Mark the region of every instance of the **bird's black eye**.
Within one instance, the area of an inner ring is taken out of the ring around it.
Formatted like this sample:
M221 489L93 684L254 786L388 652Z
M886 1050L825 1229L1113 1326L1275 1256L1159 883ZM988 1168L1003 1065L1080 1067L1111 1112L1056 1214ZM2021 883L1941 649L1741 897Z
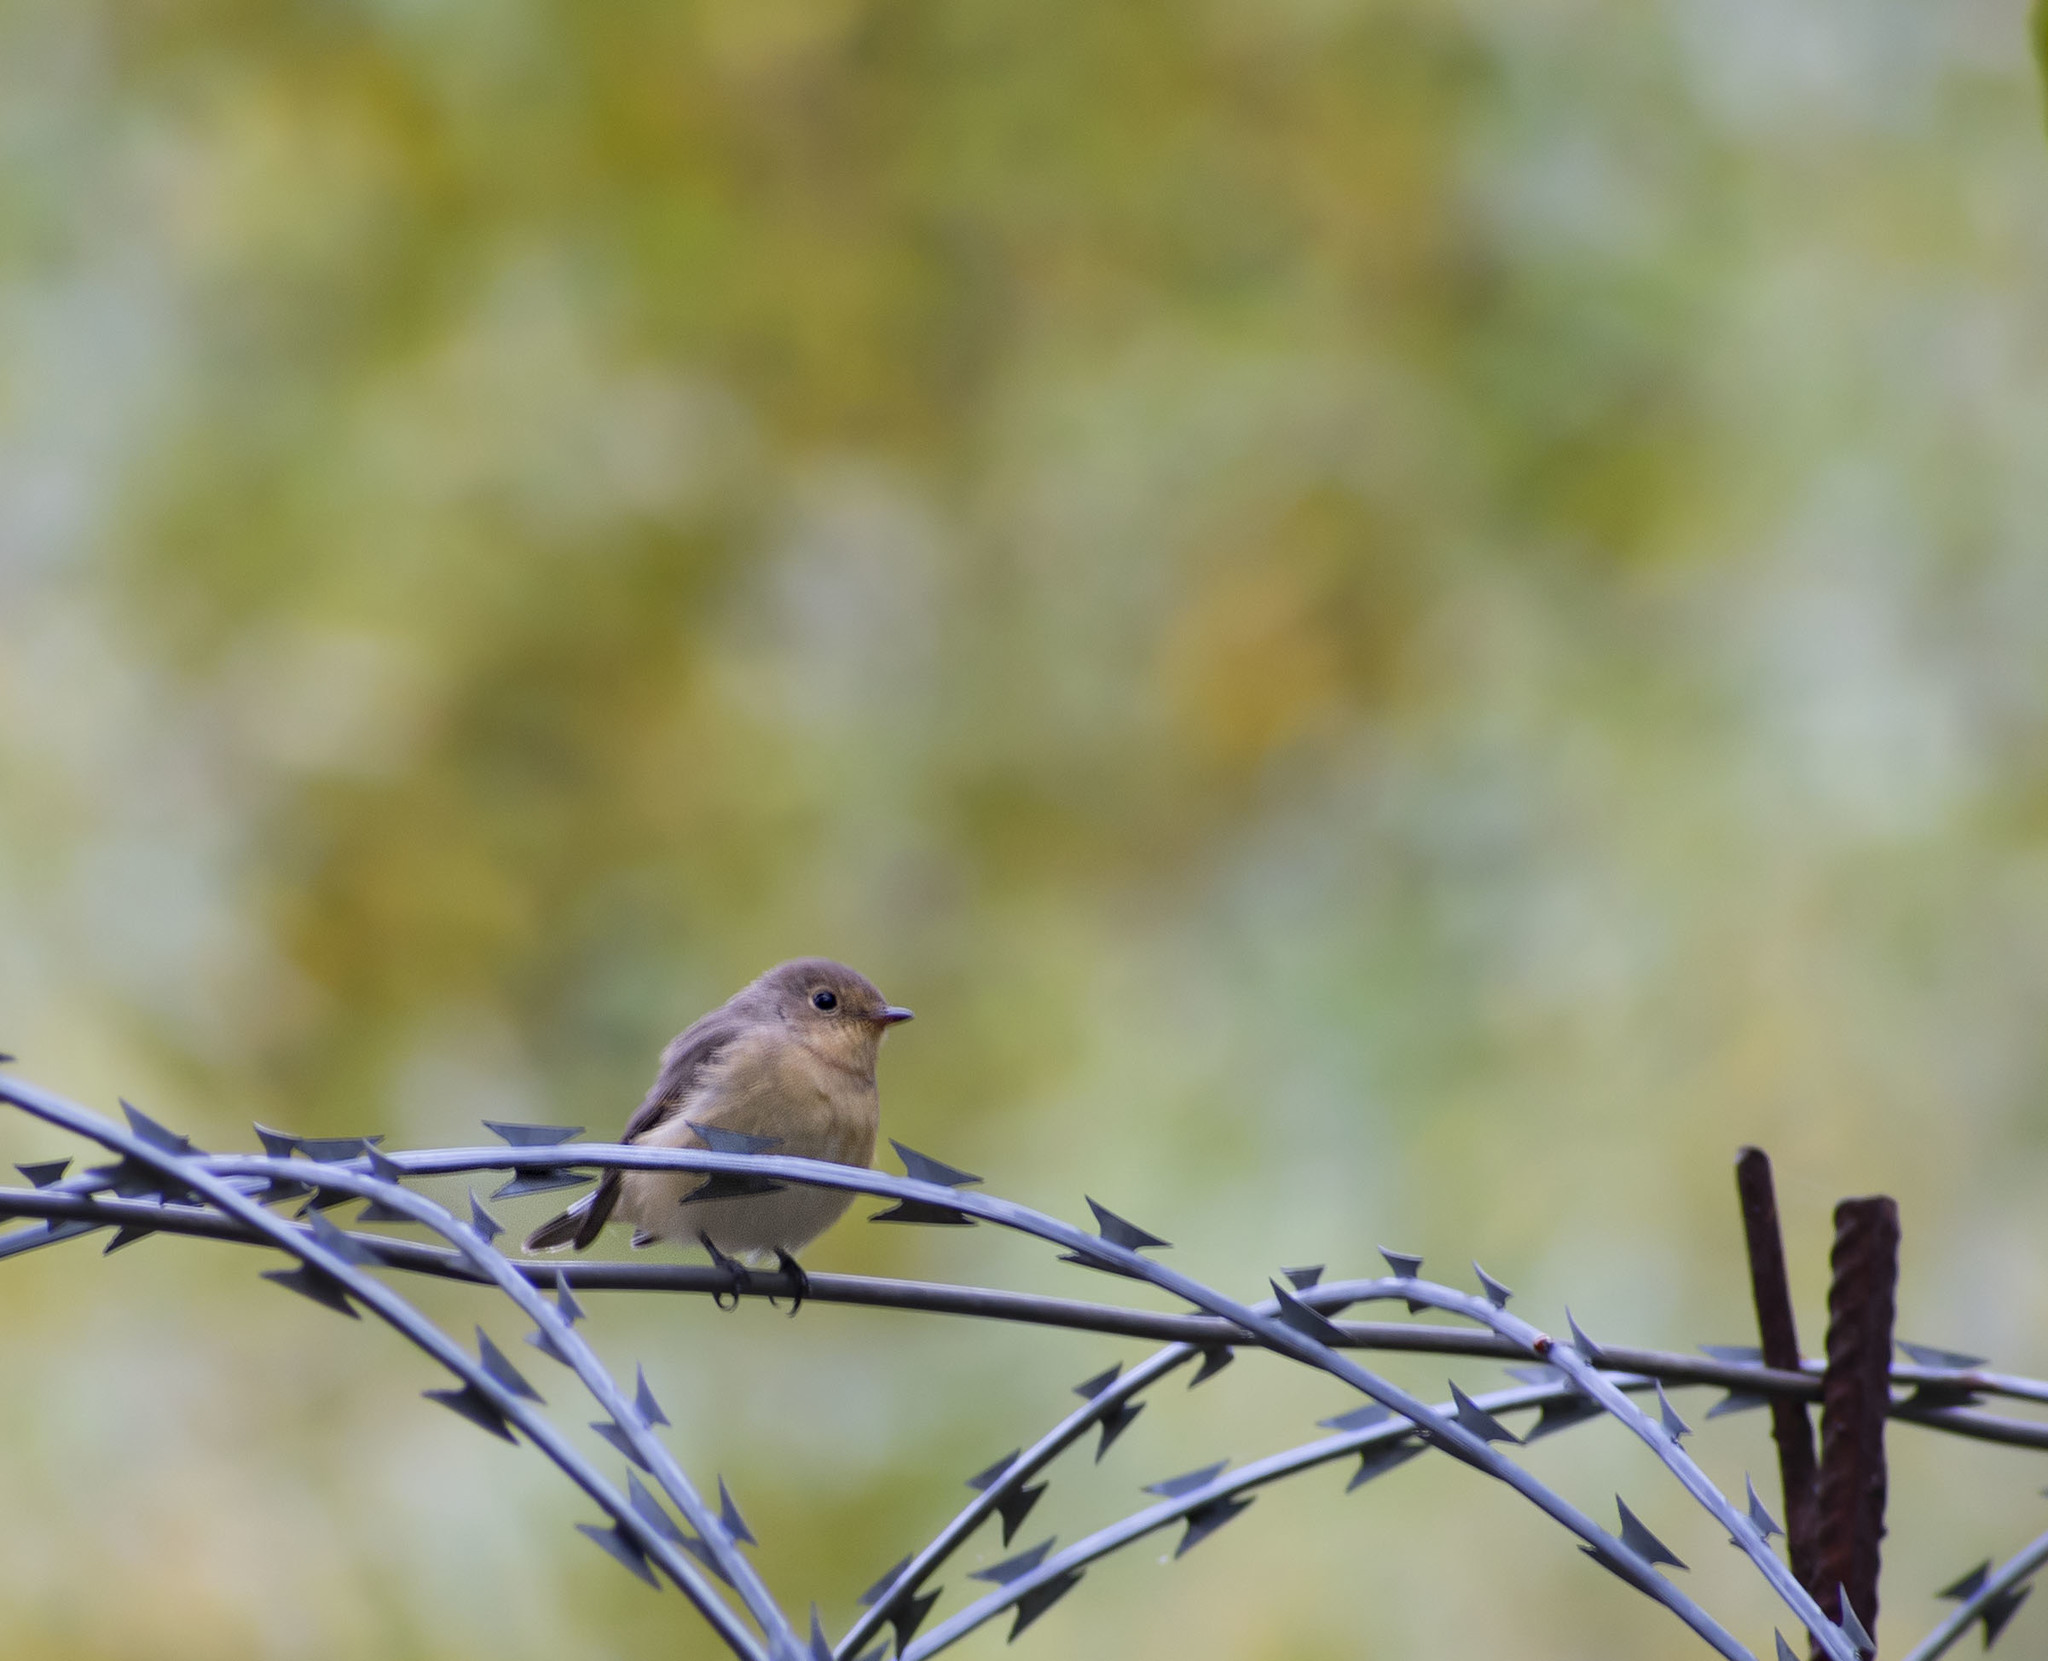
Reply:
M811 1000L814 1007L821 1011L830 1011L837 1007L838 1000L835 994L829 990L820 990L813 993Z

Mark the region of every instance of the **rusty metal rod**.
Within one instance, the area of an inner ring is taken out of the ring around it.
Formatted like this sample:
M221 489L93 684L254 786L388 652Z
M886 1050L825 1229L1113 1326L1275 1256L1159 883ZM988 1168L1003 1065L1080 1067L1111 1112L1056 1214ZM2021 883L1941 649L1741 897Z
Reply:
M1884 1427L1890 1404L1889 1378L1900 1231L1896 1202L1885 1195L1843 1200L1836 1208L1826 1370L1823 1381L1820 1471L1816 1487L1822 1540L1815 1597L1838 1621L1843 1590L1866 1631L1876 1636L1880 1555L1887 1490Z
M1762 1149L1745 1146L1737 1157L1736 1174L1753 1293L1765 1365L1776 1369L1798 1370L1800 1355L1781 1238L1770 1158ZM1796 1578L1825 1606L1821 1588L1816 1582L1819 1546L1814 1439L1805 1401L1789 1395L1774 1397L1771 1404L1773 1433L1778 1451L1790 1565Z

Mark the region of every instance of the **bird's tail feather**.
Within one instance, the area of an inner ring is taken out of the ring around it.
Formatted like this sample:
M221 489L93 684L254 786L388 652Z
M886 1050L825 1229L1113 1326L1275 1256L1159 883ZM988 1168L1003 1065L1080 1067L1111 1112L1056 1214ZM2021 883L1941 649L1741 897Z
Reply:
M558 1249L569 1245L580 1251L595 1242L616 1203L619 1188L617 1172L610 1172L602 1179L598 1188L531 1232L525 1239L525 1250L532 1252Z

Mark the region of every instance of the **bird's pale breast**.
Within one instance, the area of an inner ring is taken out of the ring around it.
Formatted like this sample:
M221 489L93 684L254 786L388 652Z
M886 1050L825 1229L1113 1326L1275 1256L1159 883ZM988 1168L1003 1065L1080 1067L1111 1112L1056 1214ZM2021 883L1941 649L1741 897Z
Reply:
M872 1157L880 1110L872 1071L862 1075L835 1064L780 1028L741 1038L709 1065L675 1113L635 1139L644 1146L701 1146L691 1127L699 1123L779 1141L773 1152L865 1167ZM686 1196L703 1182L696 1175L635 1172L622 1180L618 1215L645 1234L695 1242L701 1230L729 1255L769 1255L779 1249L794 1253L838 1219L851 1200L845 1192L792 1186L770 1194L686 1203Z

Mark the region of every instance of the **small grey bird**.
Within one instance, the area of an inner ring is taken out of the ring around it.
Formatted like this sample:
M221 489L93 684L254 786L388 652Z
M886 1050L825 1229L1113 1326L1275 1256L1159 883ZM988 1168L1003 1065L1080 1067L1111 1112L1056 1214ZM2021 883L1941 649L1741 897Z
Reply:
M873 1153L880 1111L875 1071L881 1041L890 1027L912 1018L912 1011L889 1004L866 978L839 962L814 957L781 963L688 1027L665 1047L656 1081L622 1133L621 1141L660 1147L705 1147L698 1125L770 1140L772 1152L866 1167ZM769 1193L691 1199L709 1179L699 1172L608 1171L593 1192L527 1236L528 1251L590 1246L613 1215L634 1225L636 1247L661 1239L695 1240L732 1273L735 1293L749 1284L736 1258L774 1258L795 1283L799 1303L807 1283L792 1255L840 1218L853 1197L847 1192L791 1184Z

